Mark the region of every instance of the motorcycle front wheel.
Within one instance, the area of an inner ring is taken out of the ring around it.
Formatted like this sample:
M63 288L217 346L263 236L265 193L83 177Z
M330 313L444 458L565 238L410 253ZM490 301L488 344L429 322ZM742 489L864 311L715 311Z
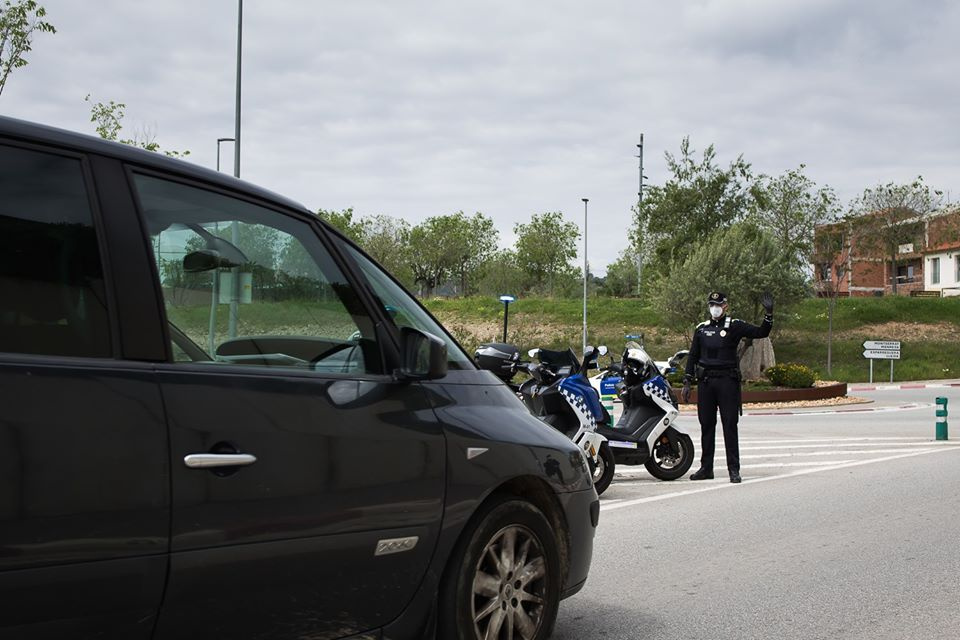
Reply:
M593 476L594 487L598 495L602 494L609 486L613 478L615 470L615 458L607 443L603 442L599 450L598 461L595 463L591 461L591 468Z
M677 479L685 475L693 463L694 455L693 441L689 435L677 432L675 436L677 441L677 451L672 451L668 442L663 442L666 436L661 436L661 441L654 445L650 457L644 464L649 473L658 479L668 481Z

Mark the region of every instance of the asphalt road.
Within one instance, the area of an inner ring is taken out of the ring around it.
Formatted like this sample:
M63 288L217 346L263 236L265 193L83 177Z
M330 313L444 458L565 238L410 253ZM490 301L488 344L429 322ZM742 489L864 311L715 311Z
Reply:
M743 485L731 485L725 477L722 442L717 442L717 480L693 483L686 478L673 482L656 481L642 467L621 469L601 501L601 517L589 582L580 594L563 602L554 638L702 638L740 640L751 638L960 638L960 387L855 393L875 402L838 413L809 412L791 415L745 415L740 423ZM933 400L944 395L956 413L953 441L936 442ZM694 416L680 418L693 433L699 456L698 428Z

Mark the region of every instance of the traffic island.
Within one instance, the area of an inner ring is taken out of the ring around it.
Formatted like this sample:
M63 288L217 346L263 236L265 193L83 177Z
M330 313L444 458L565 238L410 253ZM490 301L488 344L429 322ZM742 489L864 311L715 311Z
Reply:
M742 403L778 403L815 401L843 397L847 395L847 383L836 383L827 385L805 388L794 388L780 387L764 390L751 390L747 388L742 391ZM690 404L696 404L697 400L696 387L691 387Z

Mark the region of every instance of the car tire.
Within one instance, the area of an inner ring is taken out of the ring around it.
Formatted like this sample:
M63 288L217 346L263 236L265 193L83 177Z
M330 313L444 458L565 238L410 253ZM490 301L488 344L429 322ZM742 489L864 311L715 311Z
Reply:
M475 525L461 538L451 557L441 585L438 617L439 637L467 640L481 640L486 637L543 640L550 636L556 621L561 593L561 566L557 539L552 526L541 510L528 501L505 498L489 504L473 521Z

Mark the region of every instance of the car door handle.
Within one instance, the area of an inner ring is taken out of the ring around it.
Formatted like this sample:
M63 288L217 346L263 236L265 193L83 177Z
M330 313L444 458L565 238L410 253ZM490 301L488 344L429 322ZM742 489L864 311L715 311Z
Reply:
M200 453L198 454L189 454L184 457L184 463L187 467L197 469L205 469L223 467L229 467L246 466L254 463L258 460L254 455L237 453L227 454Z

